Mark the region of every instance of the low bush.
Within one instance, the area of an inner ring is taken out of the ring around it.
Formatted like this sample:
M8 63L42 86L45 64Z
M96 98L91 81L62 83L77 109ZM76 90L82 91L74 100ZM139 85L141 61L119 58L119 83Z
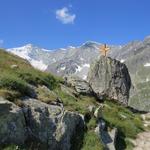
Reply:
M93 131L90 130L86 132L84 136L83 146L82 146L81 150L104 150L104 147L101 142L99 137L97 136L99 135L95 135L97 134Z
M12 74L1 74L0 77L0 89L4 89L16 91L17 93L17 91L21 93L23 95L29 95L31 94L31 90L28 84L24 81L17 77Z

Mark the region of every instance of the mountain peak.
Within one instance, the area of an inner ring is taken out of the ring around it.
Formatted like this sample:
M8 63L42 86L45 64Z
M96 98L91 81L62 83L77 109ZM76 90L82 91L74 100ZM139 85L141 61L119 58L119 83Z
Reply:
M29 43L29 44L24 45L27 47L33 47L33 44Z
M148 37L147 35L144 39L144 42L149 43L150 43L150 34Z
M92 46L93 44L100 45L100 43L93 41L88 41L84 43L83 42L82 46Z

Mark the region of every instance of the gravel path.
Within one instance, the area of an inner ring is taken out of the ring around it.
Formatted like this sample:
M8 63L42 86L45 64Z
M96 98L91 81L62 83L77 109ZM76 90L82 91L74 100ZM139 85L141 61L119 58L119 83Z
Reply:
M146 129L146 131L138 134L137 138L133 141L134 146L135 146L133 150L150 150L150 128L148 130L148 125L150 127L150 113L146 114L141 115L143 120L144 125Z

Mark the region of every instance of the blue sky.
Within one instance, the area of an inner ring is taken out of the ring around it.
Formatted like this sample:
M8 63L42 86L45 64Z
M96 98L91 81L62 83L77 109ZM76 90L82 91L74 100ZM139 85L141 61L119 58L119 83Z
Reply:
M150 0L0 0L0 47L10 48L11 47L16 47L24 45L28 43L32 43L39 46L49 49L53 49L57 48L66 47L70 45L77 46L87 41L95 41L103 43L114 44L125 44L130 41L135 40L143 40L144 36L150 35Z

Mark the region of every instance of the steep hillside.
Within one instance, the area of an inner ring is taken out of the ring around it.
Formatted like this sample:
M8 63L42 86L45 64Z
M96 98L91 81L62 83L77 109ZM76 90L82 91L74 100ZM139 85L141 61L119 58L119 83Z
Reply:
M38 70L33 68L27 61L27 60L22 59L19 57L15 55L9 53L3 50L0 50L0 73L1 71L0 78L0 94L4 96L6 96L6 98L10 99L13 97L10 95L16 96L18 97L26 95L29 96L34 97L34 91L32 91L32 86L44 85L50 88L51 89L55 88L58 84L58 79L49 73L42 72Z

